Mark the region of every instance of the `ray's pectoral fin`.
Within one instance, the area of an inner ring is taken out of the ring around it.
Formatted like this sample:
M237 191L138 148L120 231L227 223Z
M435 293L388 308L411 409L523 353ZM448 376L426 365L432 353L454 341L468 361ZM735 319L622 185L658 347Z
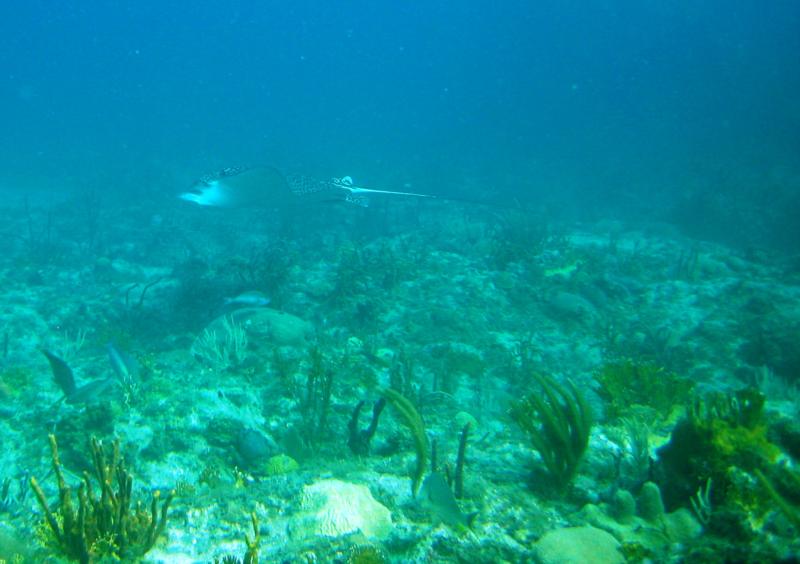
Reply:
M221 183L215 179L211 181L200 181L188 192L183 193L179 195L180 199L198 204L202 206L223 207L230 207L230 199Z
M274 206L284 203L292 196L285 177L276 169L272 167L255 167L246 169L238 168L229 168L203 178L196 183L191 190L179 195L181 199L203 206L220 207L251 207Z

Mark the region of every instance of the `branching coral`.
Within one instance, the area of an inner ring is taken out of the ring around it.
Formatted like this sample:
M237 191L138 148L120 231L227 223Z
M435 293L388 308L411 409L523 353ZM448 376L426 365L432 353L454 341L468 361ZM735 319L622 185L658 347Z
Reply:
M533 375L541 389L541 393L535 392L512 404L510 414L515 421L526 433L541 457L549 476L557 487L563 488L572 480L588 444L592 423L591 412L583 396L571 381L563 386L551 378L539 375Z
M66 482L59 457L55 435L49 435L53 471L56 477L59 493L59 506L55 513L51 509L44 492L35 478L31 478L30 484L45 516L45 520L53 535L55 544L65 557L85 564L105 556L124 561L135 561L150 550L165 529L168 510L175 492L170 492L159 508L160 495L157 490L153 495L149 510L139 501L132 507L133 478L124 467L119 448L119 441L114 441L110 462L103 444L94 438L91 442L92 460L96 480L100 489L101 496L97 497L88 472L84 472L84 477L78 489L78 509L74 505L72 499L72 489ZM115 491L111 485L115 480L117 487Z
M331 400L335 370L326 360L320 348L316 346L309 350L310 364L307 375L305 395L305 402L303 408L303 431L305 442L309 445L318 445L325 437L329 431L327 421Z
M358 429L358 419L360 412L365 403L362 399L356 406L352 414L348 424L348 446L352 452L358 455L368 455L370 442L377 429L379 418L385 406L386 402L385 398L380 398L373 407L373 413L371 421L368 427L364 429Z
M252 539L245 534L245 540L247 548L245 555L243 559L243 564L258 564L259 560L260 533L258 520L255 512L251 512L251 523L253 531L253 535Z
M252 512L250 516L253 533L252 539L245 533L245 539L246 549L244 557L241 560L234 555L228 554L220 558L214 558L214 564L258 564L259 560L260 532L258 519L256 513Z

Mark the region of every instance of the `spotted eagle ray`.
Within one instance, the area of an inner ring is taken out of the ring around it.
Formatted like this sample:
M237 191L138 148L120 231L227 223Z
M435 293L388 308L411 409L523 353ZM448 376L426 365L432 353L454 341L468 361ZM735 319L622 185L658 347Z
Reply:
M190 191L179 195L181 199L203 206L236 208L241 207L280 207L298 199L318 201L344 201L364 207L368 206L370 195L402 196L424 198L437 198L432 195L411 192L375 189L355 185L351 177L333 178L329 180L321 180L301 175L284 175L274 167L255 167L251 168L227 168L215 174L204 177L197 181Z

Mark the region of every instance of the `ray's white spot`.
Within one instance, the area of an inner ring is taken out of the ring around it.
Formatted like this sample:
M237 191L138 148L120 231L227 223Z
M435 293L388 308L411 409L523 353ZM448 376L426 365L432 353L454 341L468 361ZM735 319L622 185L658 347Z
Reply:
M179 197L186 201L193 202L202 206L223 206L227 205L228 198L222 188L222 184L217 179L197 186L192 192L181 193Z

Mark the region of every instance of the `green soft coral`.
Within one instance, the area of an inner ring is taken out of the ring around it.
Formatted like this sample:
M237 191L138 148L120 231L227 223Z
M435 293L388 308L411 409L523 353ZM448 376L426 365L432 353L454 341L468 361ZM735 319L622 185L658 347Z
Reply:
M538 383L541 391L534 392L511 404L510 416L528 436L535 450L540 454L546 470L553 483L561 490L568 485L574 476L588 444L593 421L591 413L585 398L571 381L563 385L548 377L540 375L532 376Z
M751 428L740 426L734 426L723 420L713 420L711 424L711 432L712 450L717 455L713 458L725 468L731 464L745 468L756 468L763 462L774 462L780 454L779 448L767 439L767 425L759 424Z
M600 387L598 392L605 401L606 416L610 419L631 415L633 407L639 405L653 408L662 418L668 418L675 407L685 405L693 387L693 382L650 362L638 362L628 359L623 361L606 364L597 376Z
M764 397L756 390L747 388L731 394L716 393L694 401L689 405L686 415L673 429L669 443L658 450L659 466L662 475L661 484L670 505L683 505L710 479L715 485L711 501L717 506L727 504L748 512L763 504L747 489L752 487L741 476L768 469L775 464L781 453L780 449L769 441L767 424L764 417Z

